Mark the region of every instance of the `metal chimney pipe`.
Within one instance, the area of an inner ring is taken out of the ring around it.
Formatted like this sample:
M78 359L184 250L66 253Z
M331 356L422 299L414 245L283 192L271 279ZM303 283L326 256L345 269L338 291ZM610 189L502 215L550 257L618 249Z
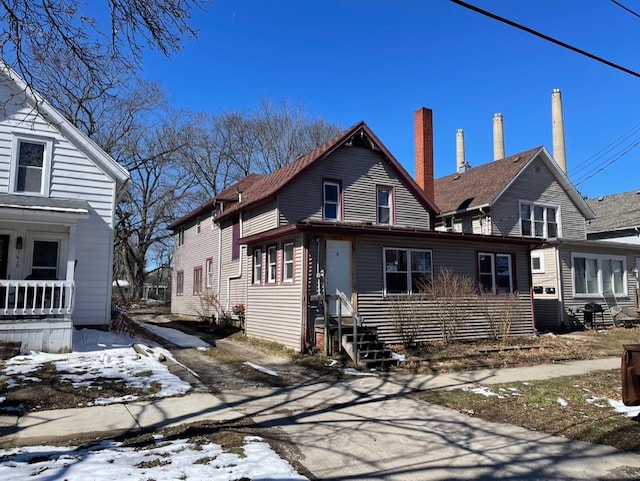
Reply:
M567 175L566 155L563 120L562 101L561 93L560 89L554 89L552 93L552 131L553 153L554 158L559 167Z
M457 173L461 173L465 172L466 168L465 152L464 139L464 134L462 129L458 129L456 136L456 169Z
M495 113L493 120L493 138L494 156L494 160L498 160L505 157L504 138L503 122L503 118L501 113Z

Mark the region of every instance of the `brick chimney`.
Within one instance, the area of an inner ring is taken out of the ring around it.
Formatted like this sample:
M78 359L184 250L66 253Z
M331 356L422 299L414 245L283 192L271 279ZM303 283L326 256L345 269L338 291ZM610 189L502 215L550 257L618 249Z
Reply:
M415 133L415 175L417 183L423 190L430 200L434 201L434 166L433 143L433 129L432 110L423 107L415 111L414 117Z

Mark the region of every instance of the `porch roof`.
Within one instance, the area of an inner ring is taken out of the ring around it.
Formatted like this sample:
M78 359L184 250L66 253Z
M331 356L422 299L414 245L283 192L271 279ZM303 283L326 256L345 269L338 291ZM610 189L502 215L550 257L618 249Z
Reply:
M76 199L54 198L24 195L6 194L0 194L0 220L26 221L33 220L37 220L42 221L42 218L54 223L87 218L89 214L89 205L87 201Z

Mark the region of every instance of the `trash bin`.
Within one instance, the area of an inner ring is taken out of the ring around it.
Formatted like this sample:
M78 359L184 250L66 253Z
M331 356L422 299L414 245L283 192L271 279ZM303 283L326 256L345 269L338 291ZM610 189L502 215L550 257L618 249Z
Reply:
M635 406L640 405L640 344L623 345L624 349L621 362L622 392L622 397L623 403L627 406Z

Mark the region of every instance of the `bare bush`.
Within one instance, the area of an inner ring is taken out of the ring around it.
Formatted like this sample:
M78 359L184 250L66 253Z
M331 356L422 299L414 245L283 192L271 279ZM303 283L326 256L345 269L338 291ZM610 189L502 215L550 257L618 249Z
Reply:
M481 309L487 321L488 334L491 339L498 340L506 340L510 335L511 327L515 319L519 302L518 293L514 293L506 295L487 295L482 297Z
M207 289L199 295L199 305L196 309L199 318L203 321L211 323L224 317L224 314L216 293L211 289Z
M414 347L421 330L421 321L424 310L423 295L415 295L410 297L395 297L390 299L390 309L394 330L400 338L402 345L406 348Z
M422 282L421 289L436 305L433 313L441 331L443 342L452 342L457 338L460 330L468 321L472 312L471 303L476 297L476 287L474 281L467 277L456 274L449 268L441 268L439 275L433 279Z

